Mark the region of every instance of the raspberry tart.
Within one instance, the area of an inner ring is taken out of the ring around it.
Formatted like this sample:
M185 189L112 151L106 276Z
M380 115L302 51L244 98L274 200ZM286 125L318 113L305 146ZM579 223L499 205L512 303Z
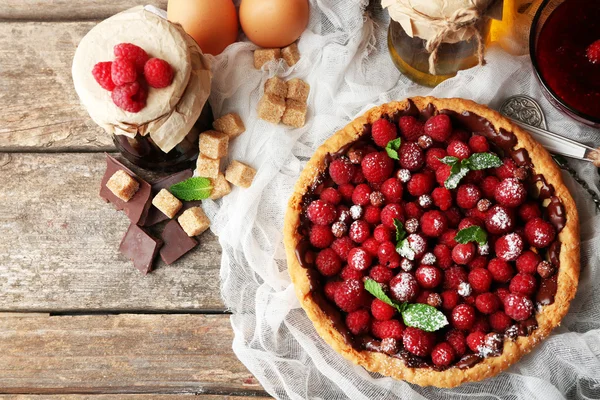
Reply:
M327 140L315 153L297 182L285 219L285 241L289 271L299 300L321 337L344 357L371 371L424 386L452 387L497 375L526 354L559 324L576 292L579 273L579 230L576 206L551 156L525 132L489 108L463 99L439 99L427 97L386 104L368 111Z

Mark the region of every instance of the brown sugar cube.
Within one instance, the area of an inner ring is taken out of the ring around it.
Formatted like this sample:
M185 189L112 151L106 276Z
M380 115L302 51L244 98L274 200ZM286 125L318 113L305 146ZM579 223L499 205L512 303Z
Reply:
M238 161L233 161L227 168L225 174L226 180L237 186L241 187L246 188L250 187L254 178L256 174L256 170Z
M288 86L288 92L286 98L295 100L301 102L306 103L307 101L310 90L309 84L297 78L295 78L287 82Z
M300 59L300 55L297 44L295 41L294 43L282 49L281 52L282 56L288 65L291 66L295 65L299 60Z
M203 211L201 207L193 207L182 213L182 215L178 219L178 221L183 230L191 237L199 235L208 229L210 225L210 221Z
M227 155L228 150L229 136L225 133L214 131L207 131L200 134L199 141L200 153L205 156L212 159L219 159Z
M201 153L198 157L197 162L196 175L202 177L214 179L218 177L220 165L220 160L218 159L215 160L204 156Z
M229 183L226 179L223 173L219 173L218 177L216 179L212 179L213 188L211 192L210 199L215 200L219 199L225 196L231 192L231 187Z
M245 127L243 122L238 114L233 113L229 113L219 118L213 122L213 128L218 131L227 134L231 140L232 139L238 136L245 131Z
M254 51L254 65L256 69L261 69L264 64L272 60L276 60L281 58L281 50L278 48L272 48L268 49L258 49Z
M287 96L287 83L283 80L278 77L272 77L265 82L264 89L264 93L267 94L267 93L275 95L284 98Z
M112 193L123 201L128 202L135 194L138 190L140 186L138 182L123 170L119 170L114 173L108 181L107 180L106 186Z
M282 122L286 125L291 126L297 128L304 126L306 118L307 108L307 104L290 99L286 100L286 109L284 113L282 118Z
M261 99L258 105L258 117L266 121L276 124L280 122L284 112L285 112L285 100L281 97L266 93Z
M175 217L175 216L183 206L182 202L174 196L166 189L162 189L154 198L152 201L152 205L153 205L164 214L171 219Z

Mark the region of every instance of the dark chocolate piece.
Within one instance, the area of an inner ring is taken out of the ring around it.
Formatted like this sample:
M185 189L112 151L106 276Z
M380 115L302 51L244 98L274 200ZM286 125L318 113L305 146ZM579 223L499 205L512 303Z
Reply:
M155 181L152 185L152 198L163 189L168 189L175 184L183 181L193 176L193 171L189 169L165 177ZM149 210L148 215L143 226L152 226L169 219L167 216L155 207L151 206Z
M147 182L140 178L116 159L106 154L107 167L101 183L100 196L107 202L111 202L118 211L123 210L133 224L138 224L143 225L146 220L151 203L151 186ZM139 189L128 202L123 201L112 193L106 186L107 181L119 170L123 170L132 177L140 184Z
M147 233L144 229L132 223L122 240L119 249L126 257L133 261L134 267L144 274L146 274L151 271L153 262L162 244L162 240L154 238Z
M176 220L171 220L165 227L161 235L164 244L160 251L160 256L165 263L169 265L176 261L199 244L195 239L188 236Z

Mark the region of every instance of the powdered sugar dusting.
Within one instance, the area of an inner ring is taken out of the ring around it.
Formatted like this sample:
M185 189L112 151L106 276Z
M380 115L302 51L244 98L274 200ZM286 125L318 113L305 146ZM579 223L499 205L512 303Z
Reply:
M458 286L458 294L463 297L466 297L471 295L472 293L472 289L471 285L467 282L461 282Z
M427 265L433 265L435 264L437 260L435 255L433 253L429 252L423 256L423 257L421 261L422 264Z
M498 228L502 230L506 230L506 229L510 228L511 223L511 219L510 217L504 208L498 207L492 215L490 219L493 225Z
M358 205L353 205L350 209L350 214L352 218L352 219L356 220L360 219L363 215L363 210L362 206Z

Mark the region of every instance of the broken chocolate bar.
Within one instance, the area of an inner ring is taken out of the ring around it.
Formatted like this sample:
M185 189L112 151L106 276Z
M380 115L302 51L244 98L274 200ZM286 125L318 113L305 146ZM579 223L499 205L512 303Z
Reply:
M100 196L106 201L112 203L117 210L123 210L133 224L138 224L143 225L146 219L151 203L151 186L117 160L106 153L106 160L107 166L106 171L102 180L100 191ZM106 185L110 178L119 170L124 171L139 183L139 189L127 202L116 196Z
M152 196L154 196L163 189L169 189L173 185L192 177L193 173L192 169L188 169L165 177L155 181L152 185ZM154 206L151 206L147 217L143 226L147 227L152 226L168 219L168 217ZM181 211L187 209L184 201L184 205Z
M154 238L147 233L144 229L132 223L122 240L119 249L126 257L133 261L134 267L144 274L146 274L151 271L153 262L163 242L159 239Z
M161 236L164 243L163 247L160 250L160 256L165 263L169 265L173 263L195 247L197 246L198 242L194 239L188 236L186 232L184 231L176 220L171 220L165 227Z

